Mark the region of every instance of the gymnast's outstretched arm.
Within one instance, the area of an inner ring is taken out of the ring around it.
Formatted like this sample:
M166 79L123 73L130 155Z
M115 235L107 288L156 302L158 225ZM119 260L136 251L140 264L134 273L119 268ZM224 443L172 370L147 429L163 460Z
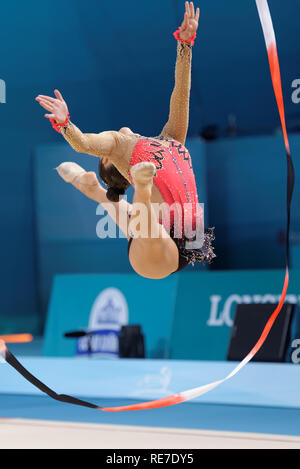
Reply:
M189 108L191 81L192 48L190 44L178 41L177 48L177 57L175 71L175 85L172 94L170 104L169 118L167 123L162 130L161 135L174 139L184 144L186 139L189 121ZM192 38L197 30L200 12L198 7L195 14L193 2L185 2L186 10L180 32L180 38L184 40L188 40Z
M107 131L96 134L94 133L82 133L81 130L69 121L66 126L60 128L62 134L75 151L88 154L99 157L106 157L110 158L115 152L117 144L117 136L118 132L112 131ZM52 113L44 116L49 119L54 119L57 123L61 124L65 122L68 114L68 107L61 94L58 90L54 91L56 98L43 95L39 95L36 99L42 107Z

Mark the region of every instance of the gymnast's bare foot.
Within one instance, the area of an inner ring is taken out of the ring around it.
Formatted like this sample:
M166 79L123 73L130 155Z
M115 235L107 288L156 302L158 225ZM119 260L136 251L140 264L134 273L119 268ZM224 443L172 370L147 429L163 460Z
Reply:
M156 169L154 164L149 162L144 162L134 165L130 170L134 185L135 191L135 196L138 196L139 201L146 201L150 199L152 191L153 182L153 178L156 174Z

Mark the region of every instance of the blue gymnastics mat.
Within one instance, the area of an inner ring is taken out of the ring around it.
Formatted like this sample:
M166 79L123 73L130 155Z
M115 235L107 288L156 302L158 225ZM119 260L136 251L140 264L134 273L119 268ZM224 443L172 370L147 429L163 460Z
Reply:
M53 400L41 393L6 364L0 364L0 418L20 418L120 424L233 431L267 433L293 435L300 435L300 398L299 393L300 377L297 365L283 364L250 363L236 376L211 392L187 403L160 409L132 412L108 413L60 403ZM102 406L126 405L130 403L156 399L223 378L237 365L232 362L206 362L163 360L119 360L30 357L17 357L26 368L58 393L70 394L93 402Z

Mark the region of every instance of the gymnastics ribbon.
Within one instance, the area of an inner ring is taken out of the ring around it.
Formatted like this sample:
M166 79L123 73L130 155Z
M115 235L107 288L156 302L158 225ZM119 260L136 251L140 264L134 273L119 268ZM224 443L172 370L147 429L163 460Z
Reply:
M292 161L286 127L280 72L275 36L267 0L256 0L256 3L265 39L270 67L272 81L280 117L283 133L287 159L287 216L286 239L286 268L284 284L279 303L269 319L258 341L243 361L238 364L229 375L222 379L211 383L157 400L125 406L117 407L100 407L94 404L66 395L59 395L27 371L8 349L3 340L0 340L0 354L8 364L15 368L21 375L39 389L54 399L63 402L111 412L141 410L170 406L188 401L204 394L212 390L238 373L255 355L260 349L264 343L284 303L289 282L289 242L290 220L290 209L294 184L294 170Z

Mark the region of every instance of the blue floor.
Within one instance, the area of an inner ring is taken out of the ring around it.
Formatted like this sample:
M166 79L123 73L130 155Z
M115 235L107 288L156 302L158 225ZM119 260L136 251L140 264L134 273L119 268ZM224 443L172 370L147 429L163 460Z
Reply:
M277 434L300 436L300 409L247 406L231 405L188 403L166 408L134 412L108 413L56 402L47 397L42 396L12 395L2 394L0 400L0 418L17 418L51 420L95 423L165 427L231 431ZM124 405L132 403L132 400L94 399L93 403L105 406Z
M170 407L142 411L110 413L58 402L44 395L29 383L7 364L3 362L0 366L0 418L16 418L127 425L132 425L247 432L300 436L300 375L298 365L278 364L250 363L235 376L214 390L189 402ZM159 398L211 382L226 376L237 364L226 362L207 362L164 360L122 360L84 359L17 356L26 368L58 393L69 394L103 407L126 405Z

